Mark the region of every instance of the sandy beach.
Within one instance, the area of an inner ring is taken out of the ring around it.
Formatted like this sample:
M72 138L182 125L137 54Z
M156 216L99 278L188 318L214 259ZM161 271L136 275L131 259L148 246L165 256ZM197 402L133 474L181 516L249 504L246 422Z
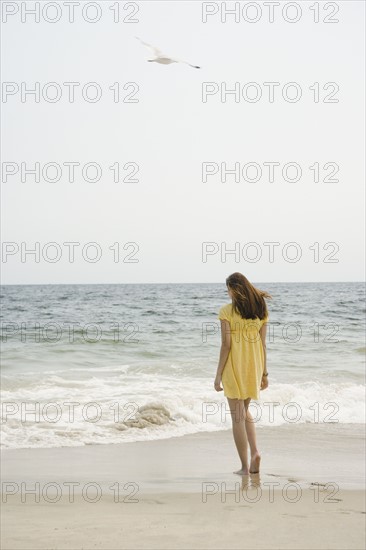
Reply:
M6 450L2 452L2 549L80 549L96 548L109 549L209 548L220 549L233 548L364 549L365 515L364 427L360 425L317 424L301 424L272 428L264 427L257 430L262 461L260 474L240 477L231 473L239 466L230 430L213 433L203 433L162 440L109 445L93 445L81 447Z

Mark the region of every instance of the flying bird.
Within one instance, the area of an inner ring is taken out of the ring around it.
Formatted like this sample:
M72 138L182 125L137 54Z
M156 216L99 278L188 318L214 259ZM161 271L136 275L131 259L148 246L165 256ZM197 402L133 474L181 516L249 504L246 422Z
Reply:
M202 68L199 66L193 65L185 61L178 59L174 59L164 54L157 48L145 42L138 37L134 37L138 40L144 45L148 47L153 53L155 57L151 59L146 60L150 62L155 62L166 65L174 63L184 63L194 68L198 69Z

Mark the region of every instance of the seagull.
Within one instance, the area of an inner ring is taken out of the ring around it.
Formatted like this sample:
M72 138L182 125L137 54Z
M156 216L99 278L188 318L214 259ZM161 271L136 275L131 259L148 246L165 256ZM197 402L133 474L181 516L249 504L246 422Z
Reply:
M151 62L155 62L166 65L174 63L184 63L194 68L198 69L202 68L201 67L193 65L185 61L178 59L174 59L165 55L157 48L145 42L138 37L134 37L138 40L144 45L151 49L155 56L153 59L148 59L147 61Z

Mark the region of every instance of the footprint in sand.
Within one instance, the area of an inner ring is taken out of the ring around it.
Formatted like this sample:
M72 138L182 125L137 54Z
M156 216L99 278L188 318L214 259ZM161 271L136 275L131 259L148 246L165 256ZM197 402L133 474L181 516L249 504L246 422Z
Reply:
M365 514L366 512L357 510L345 509L341 509L341 513L345 514L356 513Z
M301 515L291 514L287 514L285 513L280 515L284 516L295 517L301 518L305 518L308 516Z

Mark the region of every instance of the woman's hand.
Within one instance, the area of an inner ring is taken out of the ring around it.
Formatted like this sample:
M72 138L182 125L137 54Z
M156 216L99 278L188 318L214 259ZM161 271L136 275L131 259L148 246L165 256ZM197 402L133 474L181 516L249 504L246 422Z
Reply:
M223 391L223 388L221 386L221 377L220 375L216 375L216 377L214 383L215 390L218 392L221 391Z
M268 386L268 376L262 376L260 390L263 390L267 388Z

